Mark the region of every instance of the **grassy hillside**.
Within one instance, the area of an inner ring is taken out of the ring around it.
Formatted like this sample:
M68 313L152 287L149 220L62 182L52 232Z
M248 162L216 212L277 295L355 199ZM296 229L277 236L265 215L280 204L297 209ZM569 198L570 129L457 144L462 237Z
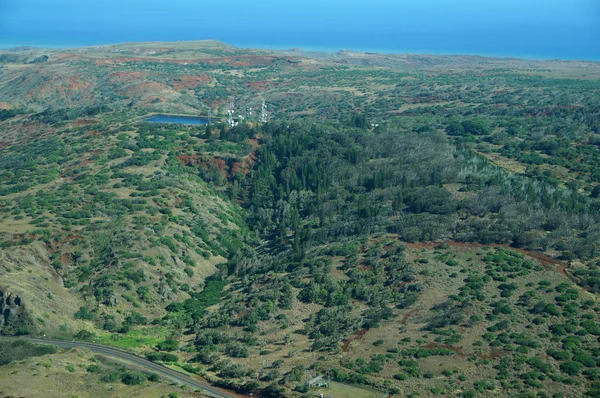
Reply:
M600 186L598 182L598 65L593 63L498 60L475 57L398 56L353 53L319 54L241 50L213 42L106 46L69 52L34 50L6 51L0 57L0 143L0 291L8 313L0 328L8 334L43 334L112 344L193 373L244 394L261 391L264 396L300 396L318 393L334 396L493 396L597 396L598 326ZM207 115L213 114L212 126L157 125L144 122L144 116L157 111ZM251 117L232 129L219 122L233 100L239 114L252 105ZM264 98L268 102L269 123L259 123L256 111ZM308 386L306 380L321 376L332 388Z
M45 331L76 331L75 325L93 322L104 324L106 331L128 326L126 319L141 311L145 315L159 316L169 302L198 289L204 279L215 272L230 251L232 233L243 235L242 222L237 204L222 199L213 182L201 180L198 169L210 179L218 182L223 179L222 172L210 162L214 153L241 155L242 147L232 143L220 148L218 143L209 148L198 138L199 132L190 128L119 126L110 123L58 128L51 137L37 137L31 142L12 146L2 159L3 196L1 201L2 271L9 290L17 289ZM196 167L189 173L179 156L194 152L194 147L207 149L205 167Z

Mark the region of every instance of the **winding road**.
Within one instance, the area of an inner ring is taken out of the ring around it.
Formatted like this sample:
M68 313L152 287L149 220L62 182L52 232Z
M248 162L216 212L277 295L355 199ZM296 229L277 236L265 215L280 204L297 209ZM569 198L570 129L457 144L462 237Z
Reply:
M218 398L240 398L242 396L210 385L188 375L147 360L131 353L111 347L102 345L77 341L72 341L45 339L26 337L10 337L0 336L0 340L19 341L27 341L33 343L54 345L66 349L74 348L78 347L87 349L96 354L107 356L122 362L126 362L134 365L147 371L158 374L162 378L175 382L182 385L186 385L201 392L206 395Z

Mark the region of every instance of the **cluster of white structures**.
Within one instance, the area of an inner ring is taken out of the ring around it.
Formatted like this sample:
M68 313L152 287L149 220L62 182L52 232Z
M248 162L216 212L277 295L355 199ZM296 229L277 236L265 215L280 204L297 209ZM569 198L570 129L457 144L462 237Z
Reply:
M229 103L227 113L227 124L229 128L234 127L244 120L251 120L253 115L252 107L246 105L245 112L245 116L240 114L235 115L235 104L233 103ZM261 111L258 120L262 123L266 123L268 120L267 105L263 99L261 107Z

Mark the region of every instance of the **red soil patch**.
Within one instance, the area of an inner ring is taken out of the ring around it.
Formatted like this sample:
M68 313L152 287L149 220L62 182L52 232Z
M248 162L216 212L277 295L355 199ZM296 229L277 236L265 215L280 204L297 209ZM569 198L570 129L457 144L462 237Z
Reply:
M416 310L410 310L412 311L405 312L402 317L400 323L401 325L405 325L406 324L408 319L415 311Z
M570 278L570 276L566 273L566 269L567 265L563 263L559 265L558 272L565 276L566 277Z
M225 160L217 157L214 157L209 160L210 164L211 164L219 169L223 174L226 178L228 176L227 169L227 164Z
M566 266L567 262L563 261L542 253L513 247L507 244L491 244L487 245L471 242L461 242L449 241L451 242L435 243L425 243L421 242L415 243L403 243L408 247L416 249L427 248L434 248L443 245L454 247L473 248L483 248L487 246L500 247L506 248L523 254L530 257L538 260L542 265L547 266L555 265L557 264Z
M81 126L87 125L94 124L98 123L98 121L93 119L79 119L81 120L77 120L72 123L72 126L76 127Z
M198 76L181 76L173 79L171 84L174 89L178 91L186 89L194 89L210 80L209 76L203 74Z
M82 80L83 79L81 75L76 75L75 77L68 79L68 90L73 91L79 91L83 89L90 88L92 85L92 83L88 81Z
M178 155L178 159L181 164L188 166L196 165L197 166L201 166L207 168L211 165L218 168L226 178L230 176L227 169L227 164L225 160L217 157L208 158L204 158L197 154L193 155Z
M372 269L372 267L364 265L364 260L365 259L361 258L358 265L358 270L362 272L369 271L373 270Z
M102 134L102 132L97 130L91 130L86 133L86 136L98 136Z
M488 353L484 354L480 354L479 357L481 359L486 359L491 360L499 358L507 354L507 352L501 348L493 347Z
M349 346L349 344L353 341L357 341L361 339L366 333L369 329L364 328L360 330L353 336L349 339L345 341L344 342L342 346L342 351L344 352L348 352Z
M255 152L251 152L244 160L243 162L235 162L232 167L230 175L240 172L246 175L252 170L253 166L256 162L258 160ZM259 143L255 140L248 140L251 141L255 141L257 147ZM249 143L254 146L252 142Z
M240 172L247 175L251 170L253 164L256 160L256 155L252 152L243 162L233 162L230 167L226 160L219 157L214 157L210 158L202 157L198 154L192 155L179 155L178 159L181 164L188 166L200 166L207 168L211 165L219 169L225 178L229 178L236 173Z
M231 173L232 175L237 173L240 172L244 174L248 174L250 170L247 166L245 162L234 162L231 169Z
M68 253L64 253L60 258L60 262L61 262L63 266L68 266L66 265L70 264L71 258L69 254Z
M200 156L196 154L197 155L178 155L178 159L180 163L187 166L192 165L198 165L202 164L201 159L200 161Z
M543 253L512 247L507 244L496 244L484 245L479 243L469 242L461 242L449 241L451 242L435 243L426 243L422 242L412 243L404 243L408 248L418 249L427 248L429 249L437 247L441 245L445 245L453 247L474 248L482 248L488 246L494 246L506 248L523 254L531 258L538 260L542 266L556 271L572 281L576 284L579 282L573 278L570 274L566 272L566 271L570 264L566 261L557 259ZM555 264L559 266L556 269L552 268ZM589 289L583 288L585 290Z

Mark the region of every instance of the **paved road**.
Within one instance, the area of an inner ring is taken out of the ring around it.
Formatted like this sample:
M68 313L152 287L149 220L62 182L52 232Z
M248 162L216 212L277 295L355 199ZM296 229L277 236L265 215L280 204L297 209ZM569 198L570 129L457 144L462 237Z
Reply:
M174 370L147 360L143 358L125 351L107 346L77 341L70 341L24 337L8 337L0 336L1 340L23 340L34 343L41 344L49 344L68 349L78 347L84 348L96 353L119 360L131 363L147 371L155 373L164 379L167 379L183 385L187 385L197 390L201 390L204 394L219 398L238 398L242 396L217 388L183 373Z

